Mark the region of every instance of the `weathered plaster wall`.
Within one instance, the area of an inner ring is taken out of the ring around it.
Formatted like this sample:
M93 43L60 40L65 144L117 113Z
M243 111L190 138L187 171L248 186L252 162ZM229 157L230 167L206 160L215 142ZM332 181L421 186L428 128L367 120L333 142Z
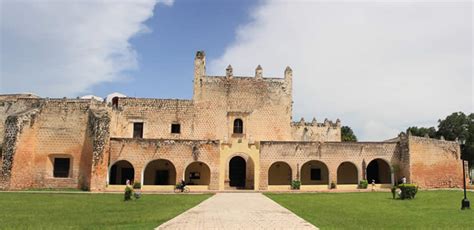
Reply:
M462 164L460 158L460 152L459 145L455 142L413 136L409 136L408 143L409 143L410 159L410 180L422 187L436 188L461 187L463 182L462 175Z
M5 126L5 134L3 140L1 159L0 180L0 187L6 189L15 188L17 184L16 180L20 180L19 184L22 185L27 186L32 184L31 171L34 165L31 159L34 157L32 149L35 146L36 138L33 127L39 110L37 109L31 109L24 112L13 114L6 119ZM18 143L26 143L21 145Z
M194 127L195 122L195 113L192 101L188 100L168 99L154 99L132 98L119 98L118 109L113 109L111 124L111 137L117 137L128 138L133 137L133 122L144 122L143 138L149 138L184 139L197 139L200 135L196 131ZM178 123L181 125L181 134L171 134L171 124Z
M91 100L51 99L41 99L38 108L22 113L26 114L30 111L34 111L34 119L30 119L28 128L10 130L19 137L15 144L15 148L9 187L11 189L17 189L41 187L53 187L88 188L90 184L90 174L91 170L93 145L94 144L87 134L89 115L89 108L101 106L101 104ZM59 178L53 177L54 157L70 158L70 170L69 177L65 178ZM16 119L18 115L10 115L7 119L7 125L9 119ZM5 160L3 160L3 168L7 165ZM9 139L5 136L4 140ZM6 128L8 133L10 129ZM8 145L4 145L9 149Z
M83 156L82 166L85 170L82 176L88 188L96 191L105 189L104 180L107 176L108 169L110 130L110 122L111 120L110 115L107 109L102 108L100 109L91 109L89 112L88 128L85 140L86 141L84 146L87 151L83 152Z

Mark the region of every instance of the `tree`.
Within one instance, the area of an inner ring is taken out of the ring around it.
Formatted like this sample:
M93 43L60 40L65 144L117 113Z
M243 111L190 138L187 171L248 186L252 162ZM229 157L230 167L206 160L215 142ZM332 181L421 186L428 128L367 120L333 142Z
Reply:
M357 142L357 138L354 133L352 129L350 127L346 126L342 126L341 129L341 138L343 142Z
M443 136L447 140L455 141L457 137L458 138L466 141L462 153L463 154L462 158L466 160L473 161L474 159L474 113L467 115L462 112L455 112L448 116L443 120L439 120L438 130L437 133L438 137Z
M437 136L437 132L435 128L433 127L429 127L429 128L413 126L414 127L410 127L407 129L407 133L410 133L415 136L419 136L424 137L427 135L431 138L436 138Z
M419 136L424 136L427 134L432 138L439 138L442 136L447 140L451 141L455 141L457 138L465 140L465 144L462 150L462 158L469 161L474 162L474 113L467 115L462 112L455 112L443 119L438 120L439 123L437 131L434 127L427 128L414 126L407 129L407 132L411 132L412 135Z

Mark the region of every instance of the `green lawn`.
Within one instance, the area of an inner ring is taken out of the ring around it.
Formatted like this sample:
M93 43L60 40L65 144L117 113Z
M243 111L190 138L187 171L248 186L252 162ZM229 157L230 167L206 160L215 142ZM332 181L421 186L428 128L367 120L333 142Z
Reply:
M309 222L322 229L474 229L474 210L460 211L462 195L464 194L460 191L419 191L414 200L393 200L391 192L343 193L270 194L265 194L270 198L277 202ZM474 192L469 192L468 197L471 201L471 207L474 200Z
M0 193L0 229L107 229L111 228L116 229L152 229L212 196L210 194L162 195L143 195L141 199L134 201L123 202L123 194L56 194L48 193L44 194L38 193Z

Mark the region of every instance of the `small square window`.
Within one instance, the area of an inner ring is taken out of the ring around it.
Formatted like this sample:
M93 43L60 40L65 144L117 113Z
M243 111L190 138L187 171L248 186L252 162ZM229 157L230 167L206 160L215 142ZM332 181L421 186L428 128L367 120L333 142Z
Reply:
M317 180L317 181L321 180L321 169L317 168L312 168L311 171L311 180Z
M69 177L70 163L70 159L68 158L54 158L54 163L53 176L56 177L61 178L65 178Z
M143 123L141 122L136 122L138 123L134 123L133 130L133 138L143 138Z
M179 134L180 132L180 124L172 124L171 127L171 133Z

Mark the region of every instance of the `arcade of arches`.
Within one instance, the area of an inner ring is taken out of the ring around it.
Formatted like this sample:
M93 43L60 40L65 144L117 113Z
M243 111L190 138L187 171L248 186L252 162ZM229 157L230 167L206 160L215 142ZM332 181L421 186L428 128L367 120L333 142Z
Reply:
M177 173L175 167L171 161L163 159L157 159L149 162L146 166L143 173L143 185L175 185L177 182ZM252 189L254 171L252 159L239 156L234 156L229 161L228 170L229 182L229 186L240 189ZM300 170L301 185L325 185L329 184L329 170L325 163L316 160L312 160L303 164ZM195 161L186 166L184 173L184 177L186 184L193 185L210 185L211 179L211 170L207 164L199 161ZM370 161L365 170L367 179L370 184L373 179L376 184L388 184L392 183L390 166L385 160L379 159L375 159ZM135 170L132 164L124 159L116 162L110 167L109 174L109 185L125 185L127 181L133 182L135 175ZM268 185L290 185L294 175L291 167L288 163L281 161L272 163L268 170ZM359 172L357 166L351 162L342 162L337 168L337 184L358 184L359 180Z

